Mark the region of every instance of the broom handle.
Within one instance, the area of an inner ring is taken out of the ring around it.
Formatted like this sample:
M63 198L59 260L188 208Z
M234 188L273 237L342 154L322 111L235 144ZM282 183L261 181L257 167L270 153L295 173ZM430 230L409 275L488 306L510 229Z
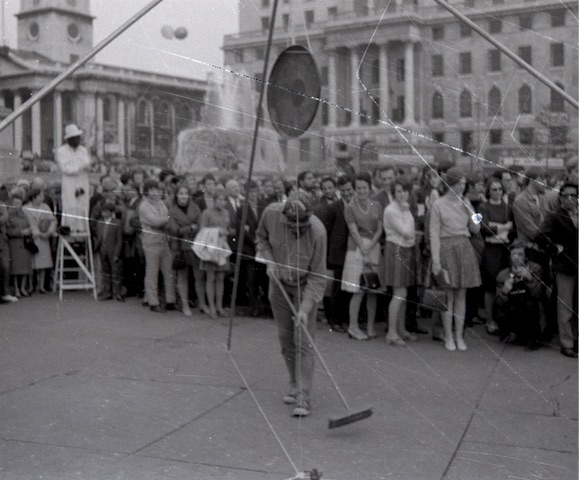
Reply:
M351 410L344 396L332 375L318 348L306 326L300 320L299 326L306 335L327 374L340 398L346 409ZM294 305L280 280L274 272L271 276L281 291L291 310L294 316L294 320L297 321L297 312Z

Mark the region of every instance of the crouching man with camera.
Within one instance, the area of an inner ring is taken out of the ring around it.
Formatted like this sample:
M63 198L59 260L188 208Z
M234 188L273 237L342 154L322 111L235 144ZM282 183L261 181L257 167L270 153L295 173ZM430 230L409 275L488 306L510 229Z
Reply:
M535 350L539 348L540 344L539 340L541 335L540 316L540 296L542 285L540 281L542 270L538 264L527 260L524 244L516 240L510 247L510 267L503 270L497 276L496 304L497 322L500 332L500 337L503 342L526 346L526 350Z

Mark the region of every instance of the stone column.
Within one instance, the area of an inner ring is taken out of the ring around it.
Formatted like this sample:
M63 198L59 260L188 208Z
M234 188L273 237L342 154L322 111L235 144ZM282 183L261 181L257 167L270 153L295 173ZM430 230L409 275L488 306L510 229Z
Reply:
M134 101L131 100L127 106L127 119L126 142L127 146L126 147L126 154L131 157L132 151L132 146L134 142L133 137L134 137L135 119L135 109L136 109Z
M388 76L389 70L387 49L389 45L384 44L379 46L379 80L380 102L380 108L381 118L385 115L390 119L391 115L390 109L389 88L389 81Z
M126 138L125 134L126 130L125 105L125 102L119 98L117 108L117 125L118 137L119 151L119 155L124 156L126 151L126 147L125 146L126 142Z
M335 49L328 52L328 100L330 104L328 107L328 128L337 128L337 107L333 106L337 104L337 76L336 53Z
M360 108L360 89L361 87L357 75L360 60L358 51L355 47L350 49L351 67L351 111L352 109L350 126L355 127L360 127L360 118L359 114ZM361 77L361 71L360 73L360 79Z
M414 105L415 91L414 84L415 86L414 71L414 43L409 41L405 45L405 113L404 124L414 124Z
M21 154L23 147L23 117L21 116L14 121L14 146L18 153ZM14 109L15 111L21 106L22 102L22 97L21 92L18 90L14 92Z
M53 95L53 125L54 147L54 152L62 144L63 140L63 126L62 103L62 95L60 91L55 91Z
M41 119L41 103L37 101L32 107L31 113L32 121L31 129L32 131L32 153L36 154L40 157L42 152Z
M101 162L104 158L104 127L103 104L103 99L101 96L97 96L96 101L96 135L95 142L96 154Z

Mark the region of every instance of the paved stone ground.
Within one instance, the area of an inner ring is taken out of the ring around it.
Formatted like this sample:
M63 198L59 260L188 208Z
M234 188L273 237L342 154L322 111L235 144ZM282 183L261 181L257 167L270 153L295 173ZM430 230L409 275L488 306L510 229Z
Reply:
M0 306L0 479L16 480L121 479L205 479L278 480L294 478L304 470L318 469L324 480L377 479L431 480L436 479L577 479L577 361L562 356L555 347L532 352L501 344L480 326L467 330L468 352L449 352L425 335L407 348L387 346L382 339L359 343L327 330L326 324L318 324L317 343L349 402L356 408L373 406L375 414L369 419L333 431L327 428L328 418L345 412L327 376L317 363L312 416L301 420L290 417L291 409L281 402L287 380L272 319L235 318L230 356L225 349L228 327L226 319L212 320L200 314L189 319L178 313L154 314L131 298L126 303L96 302L85 292L69 292L61 303L55 296L37 295L14 304ZM259 402L259 409L236 371L236 364ZM279 443L260 412L261 408L279 438Z

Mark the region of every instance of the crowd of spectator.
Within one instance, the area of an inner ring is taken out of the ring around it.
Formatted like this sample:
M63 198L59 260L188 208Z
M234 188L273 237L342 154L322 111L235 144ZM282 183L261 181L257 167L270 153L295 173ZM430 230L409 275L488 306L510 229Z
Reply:
M98 298L102 301L138 297L152 312L179 311L191 317L193 307L212 318L229 315L227 307L232 295L234 266L239 258L240 269L236 304L254 316L270 316L266 267L256 260L256 233L262 213L271 203L284 202L292 192L306 192L312 200L313 212L327 229L327 287L322 309L330 328L360 342L378 336L378 324L384 322L387 345L404 346L426 332L450 350L467 350L463 328L485 322L488 334L533 351L558 336L562 354L577 358L577 157L567 160L564 174L553 177L535 166L524 171L501 168L493 172L466 173L457 167L404 170L385 165L374 171L320 176L308 171L301 172L295 181L270 175L245 183L245 179L213 172L198 178L194 174L178 175L169 169L152 172L136 165L117 175L105 175L91 188L89 226L97 264ZM60 186L37 178L4 184L0 188L0 302L17 301L34 293L47 294L55 285L53 270L62 212ZM430 311L420 306L426 278L446 291L447 311ZM428 333L416 321L420 317L431 318L431 329ZM243 220L243 246L239 248Z

